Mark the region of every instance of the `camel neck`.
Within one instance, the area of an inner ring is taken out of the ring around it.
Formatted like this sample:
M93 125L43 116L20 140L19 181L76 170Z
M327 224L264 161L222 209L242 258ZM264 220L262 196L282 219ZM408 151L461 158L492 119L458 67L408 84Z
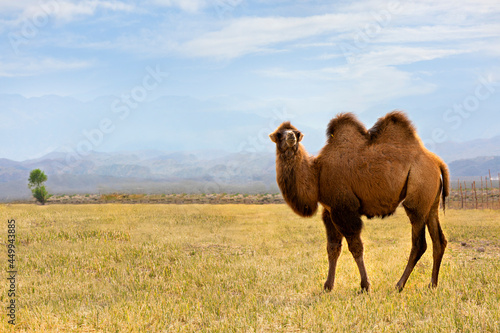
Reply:
M278 154L277 159L277 181L284 198L294 211L303 216L312 216L316 210L318 197L317 177L313 163L306 151L302 147L298 147L296 152Z

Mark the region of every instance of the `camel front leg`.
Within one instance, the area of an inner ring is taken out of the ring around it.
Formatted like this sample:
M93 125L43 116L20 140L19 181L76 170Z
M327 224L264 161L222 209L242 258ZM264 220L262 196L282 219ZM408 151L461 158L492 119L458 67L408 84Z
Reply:
M334 210L332 208L332 221L334 222L337 229L346 239L348 243L348 247L358 267L361 278L361 287L363 291L369 291L370 285L363 259L364 246L360 236L362 228L362 221L360 216L358 213L342 209Z
M342 245L342 240L343 236L337 229L333 223L329 212L324 208L323 215L323 221L326 229L327 239L327 250L329 263L329 267L328 276L324 286L325 291L330 291L333 287L335 278L335 274L338 257L340 256Z

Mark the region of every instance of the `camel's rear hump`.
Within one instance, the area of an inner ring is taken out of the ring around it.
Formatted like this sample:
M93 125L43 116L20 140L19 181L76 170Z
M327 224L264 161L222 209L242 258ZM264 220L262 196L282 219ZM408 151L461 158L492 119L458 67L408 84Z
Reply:
M402 111L394 111L389 113L385 116L378 119L374 126L368 131L369 140L371 144L380 143L387 143L391 142L406 143L413 141L417 143L420 141L416 133L416 130L412 123Z

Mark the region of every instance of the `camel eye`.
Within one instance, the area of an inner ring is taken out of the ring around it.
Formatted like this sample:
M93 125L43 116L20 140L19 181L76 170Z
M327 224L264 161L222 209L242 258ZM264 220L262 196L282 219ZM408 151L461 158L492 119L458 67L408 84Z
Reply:
M280 140L281 140L282 136L282 134L283 133L279 132L277 134L277 139Z

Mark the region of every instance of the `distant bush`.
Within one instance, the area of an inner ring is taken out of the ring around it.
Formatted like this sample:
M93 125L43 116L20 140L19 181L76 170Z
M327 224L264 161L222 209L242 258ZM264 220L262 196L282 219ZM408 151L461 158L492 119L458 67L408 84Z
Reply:
M43 205L44 205L51 196L47 191L45 187L46 186L41 186L34 188L32 191L33 197Z

